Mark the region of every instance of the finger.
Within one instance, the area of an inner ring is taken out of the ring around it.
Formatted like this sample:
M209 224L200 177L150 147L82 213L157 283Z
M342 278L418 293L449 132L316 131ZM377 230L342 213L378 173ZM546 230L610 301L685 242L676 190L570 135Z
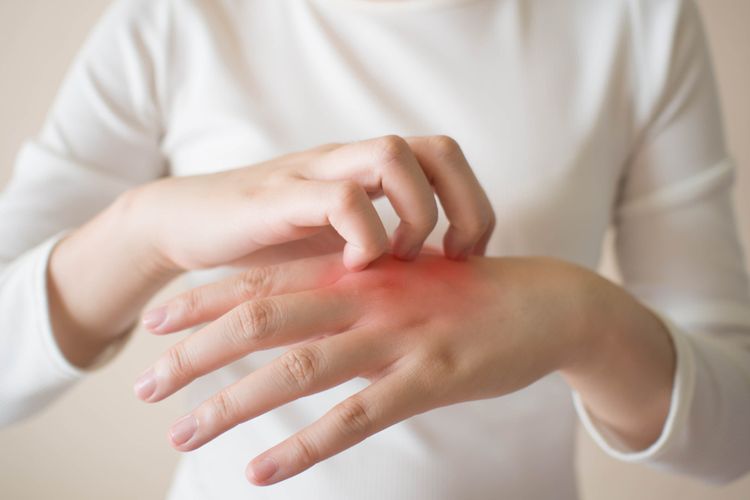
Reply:
M361 391L338 404L318 420L291 437L255 458L247 467L246 474L250 481L258 485L269 485L291 477L307 469L315 464L349 448L370 436L390 426L427 409L419 389L402 370L395 370Z
M444 238L445 253L449 258L462 260L472 253L482 256L494 228L495 218L491 204L470 166L457 142L448 136L431 136L405 138L433 187L451 225Z
M263 367L236 383L224 389L198 407L189 415L177 422L170 433L172 444L182 451L193 450L238 424L258 416L295 399L327 389L383 364L384 348L370 332L352 331L347 333L327 337L316 342L287 351L270 364ZM184 432L185 421L189 423L192 432Z
M438 214L434 193L420 165L406 141L398 136L393 135L341 146L312 161L304 171L308 177L321 180L344 179L353 179L371 193L383 192L400 218L400 223L393 236L393 253L401 259L415 259L424 241L436 225Z
M264 247L231 263L230 265L242 268L276 265L288 262L342 252L346 243L331 225L318 230L313 235L296 240ZM340 254L337 261L341 262Z
M221 281L192 289L177 296L161 306L145 313L143 317L143 325L154 333L169 333L182 330L202 323L214 320L241 303L265 297L317 288L333 283L346 272L338 255L327 255L275 265L255 267Z
M360 270L384 253L388 245L386 231L366 191L354 181L322 181L301 179L282 193L282 199L275 201L274 206L279 207L272 217L276 233L280 235L280 242L293 239L290 235L298 233L299 228L306 228L332 226L346 242L343 251L343 263L348 270Z
M484 256L486 253L488 245L494 231L496 223L496 219L493 213L490 224L485 232L479 240L474 246L473 255Z
M176 344L166 351L144 375L150 385L140 381L136 383L136 393L141 399L151 402L159 401L172 394L195 379L230 363L252 352L293 343L324 334L337 333L351 326L357 319L352 302L330 289L322 289L266 298L243 303L212 323ZM142 388L148 386L148 391Z

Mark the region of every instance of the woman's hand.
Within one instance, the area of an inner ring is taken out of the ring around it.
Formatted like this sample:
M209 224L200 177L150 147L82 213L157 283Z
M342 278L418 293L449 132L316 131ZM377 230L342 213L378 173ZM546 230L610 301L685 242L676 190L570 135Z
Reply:
M49 268L49 292L50 316L57 342L67 359L79 366L89 366L106 347L130 329L142 306L167 282L184 270L230 264L252 266L343 250L343 264L350 269L360 269L380 255L389 246L385 231L370 199L385 194L402 221L393 236L392 251L405 260L414 258L436 223L436 193L451 223L444 240L446 256L456 259L483 253L495 222L491 206L456 142L443 136L407 138L388 136L345 145L326 145L308 151L287 155L261 164L215 174L163 179L128 191L102 213L61 240L52 253ZM153 327L163 320L158 311L147 322Z
M206 175L164 179L140 189L133 198L148 239L167 263L180 270L205 268L243 261L263 248L274 247L270 253L287 257L343 250L344 265L350 269L361 269L388 249L387 234L370 199L385 194L402 221L393 236L392 253L405 260L414 259L437 221L436 193L451 224L444 240L445 254L452 259L464 259L469 255L483 253L494 224L494 215L490 204L455 140L442 136L406 138L387 136L349 144L331 144L274 159L258 165Z
M430 409L459 402L500 396L521 389L558 368L575 374L594 373L603 362L615 371L620 364L604 357L612 341L603 319L617 318L610 300L614 286L583 268L546 258L474 258L462 263L425 255L408 264L386 255L361 272L347 273L336 258L325 257L266 268L256 268L234 278L190 291L167 303L170 321L159 330L165 334L207 321L213 322L172 347L141 378L135 388L140 398L153 403L166 398L195 379L254 351L280 346L294 346L275 360L213 396L176 423L169 432L174 447L183 451L196 449L232 427L300 397L321 391L358 376L373 382L367 388L337 405L318 421L251 461L247 477L256 484L269 484L286 479L397 422ZM627 350L615 354L628 356Z

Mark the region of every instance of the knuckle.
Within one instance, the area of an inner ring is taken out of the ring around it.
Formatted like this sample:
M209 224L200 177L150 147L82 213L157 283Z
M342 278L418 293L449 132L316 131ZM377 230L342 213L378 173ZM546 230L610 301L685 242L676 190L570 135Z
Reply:
M238 307L236 311L236 324L228 330L228 334L233 342L239 346L245 346L250 343L258 342L266 338L274 329L277 313L273 301L266 299L255 301L247 302Z
M304 391L310 386L320 370L321 356L318 348L311 345L289 350L280 359L280 367L282 375L289 386Z
M336 203L337 207L343 212L348 212L361 209L363 202L367 201L367 199L363 189L355 181L347 180L346 181L342 181L337 184L337 191L335 195Z
M237 417L239 410L239 405L236 399L227 389L223 389L215 394L210 401L211 412L214 418L218 421L229 423L234 422Z
M266 267L257 267L246 272L236 281L236 293L239 299L246 300L251 298L268 296L272 282L272 272L270 268Z
M448 393L454 383L465 378L466 371L462 366L461 361L455 351L448 346L434 347L422 353L417 359L417 363L415 372L419 374L420 381L416 384L422 387L421 392L439 398L443 395Z
M439 218L437 207L434 203L429 204L431 205L426 206L422 213L421 213L416 221L415 220L416 225L424 227L428 233L436 226Z
M376 156L382 167L388 167L395 164L407 154L410 149L409 145L405 139L397 135L386 135L376 140L375 145Z
M436 203L432 200L429 200L429 202L421 205L403 221L408 223L410 227L423 238L426 238L432 230L437 225L439 218L439 214Z
M167 362L169 371L177 380L182 380L191 378L194 368L190 357L185 349L181 345L177 345L168 351L167 356Z
M202 309L202 296L199 289L194 289L183 294L179 300L179 307L187 317L193 317L199 314Z
M451 223L462 237L474 240L480 237L495 226L495 218L493 210L490 208L479 207L466 214Z
M446 374L454 373L457 369L458 360L452 349L448 348L439 348L431 351L430 356L430 363L432 367L436 372Z
M457 141L451 137L446 135L436 135L431 138L430 145L438 156L450 158L460 153L461 149Z
M478 237L485 233L490 226L491 222L491 218L486 214L478 214L469 219L463 224L461 228L464 232L473 237Z
M302 466L315 464L318 460L319 454L316 450L316 448L308 438L303 435L297 435L290 438L290 442L292 451L293 461Z
M336 420L341 432L347 435L360 435L370 433L374 421L370 413L369 407L359 396L351 396L351 397L339 403L335 408Z

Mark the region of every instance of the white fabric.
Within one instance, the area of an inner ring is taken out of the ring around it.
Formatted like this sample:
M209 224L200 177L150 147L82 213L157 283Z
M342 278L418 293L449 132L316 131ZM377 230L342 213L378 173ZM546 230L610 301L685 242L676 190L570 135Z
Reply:
M489 248L492 255L552 255L596 269L604 231L613 223L624 285L665 320L678 350L671 412L660 439L647 450L628 450L597 425L556 374L506 397L443 408L405 421L294 478L266 489L248 485L242 473L249 458L282 440L364 385L359 379L291 404L236 428L182 459L170 498L388 499L576 498L573 458L574 403L588 431L611 455L716 481L733 479L750 468L750 318L747 281L730 201L733 167L724 146L711 65L697 11L690 0L523 0L410 0L395 2L359 0L134 0L115 3L95 29L69 73L40 134L23 146L12 181L0 199L0 420L8 422L35 411L84 374L70 366L57 350L47 316L44 269L55 234L91 218L121 191L164 175L188 175L246 165L327 142L351 141L386 134L449 134L459 141L493 203L499 220ZM274 357L278 350L255 354L196 382L189 389L191 406ZM222 270L194 274L194 284L219 278ZM379 210L392 229L395 219L392 210L379 201ZM443 219L430 242L437 243L446 226Z

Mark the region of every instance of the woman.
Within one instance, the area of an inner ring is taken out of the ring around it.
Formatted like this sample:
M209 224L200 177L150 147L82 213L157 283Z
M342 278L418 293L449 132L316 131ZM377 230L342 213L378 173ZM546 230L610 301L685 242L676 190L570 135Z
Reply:
M115 351L149 297L176 275L189 270L197 288L142 317L153 332L167 333L207 323L147 368L134 387L139 398L157 402L189 384L191 410L169 430L173 446L188 453L181 462L170 498L575 498L572 438L576 411L599 445L616 457L725 482L750 469L746 417L750 414L748 286L729 201L732 171L723 142L712 74L697 11L688 1L351 0L239 1L130 0L111 8L78 57L38 138L25 144L0 208L3 271L0 290L2 420L11 421L37 410ZM594 274L605 229L614 223L625 289ZM429 234L445 236L442 257L420 249ZM432 190L446 213L439 218Z

